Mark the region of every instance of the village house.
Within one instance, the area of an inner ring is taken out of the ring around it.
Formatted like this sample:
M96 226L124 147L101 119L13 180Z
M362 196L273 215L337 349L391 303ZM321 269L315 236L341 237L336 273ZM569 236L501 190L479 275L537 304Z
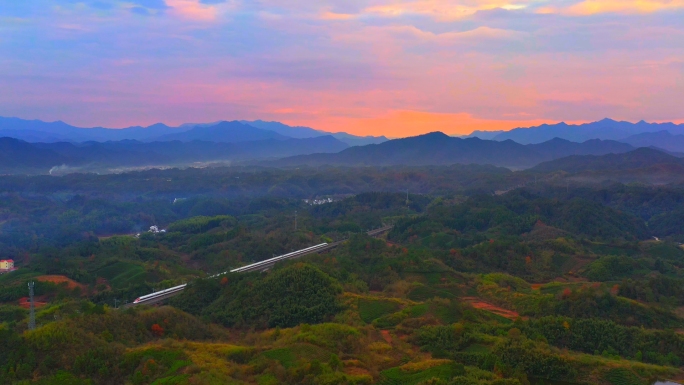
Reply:
M14 269L14 261L10 259L6 260L0 260L0 270L10 270Z

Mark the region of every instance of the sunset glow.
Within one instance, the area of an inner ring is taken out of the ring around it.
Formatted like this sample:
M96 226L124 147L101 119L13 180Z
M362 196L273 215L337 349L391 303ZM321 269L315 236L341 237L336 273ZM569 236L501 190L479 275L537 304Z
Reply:
M436 131L459 135L476 130L498 130L556 122L585 122L608 117L621 120L682 121L684 93L684 0L362 0L358 1L128 0L36 0L8 2L0 7L0 115L30 119L61 120L80 126L120 127L161 122L171 124L241 119L274 120L331 131L396 137Z

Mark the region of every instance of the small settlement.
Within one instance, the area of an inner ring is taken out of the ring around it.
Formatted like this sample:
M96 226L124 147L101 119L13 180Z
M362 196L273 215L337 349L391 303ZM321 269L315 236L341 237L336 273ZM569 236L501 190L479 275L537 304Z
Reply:
M12 259L8 259L6 260L0 260L0 273L2 273L14 270L14 262Z

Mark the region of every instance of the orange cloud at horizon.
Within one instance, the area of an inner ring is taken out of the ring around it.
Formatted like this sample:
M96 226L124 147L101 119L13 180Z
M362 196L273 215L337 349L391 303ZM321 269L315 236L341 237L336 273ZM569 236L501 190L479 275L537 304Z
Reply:
M310 126L319 129L332 132L346 132L351 134L363 136L368 135L394 137L403 137L420 135L429 132L440 131L450 135L467 135L476 130L487 131L508 130L520 127L527 127L540 125L546 123L552 124L558 122L547 120L536 119L530 120L491 120L475 118L466 113L436 113L406 110L389 112L377 117L329 117L318 120L294 120L282 119L286 124Z

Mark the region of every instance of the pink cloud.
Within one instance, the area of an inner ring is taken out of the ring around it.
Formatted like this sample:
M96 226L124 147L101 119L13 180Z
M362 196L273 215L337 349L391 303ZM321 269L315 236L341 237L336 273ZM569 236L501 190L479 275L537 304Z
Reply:
M671 10L684 9L684 0L584 0L584 1L561 10L561 12L579 15L588 15L602 13L650 13Z
M420 1L387 1L380 4L370 6L362 12L366 14L377 15L385 17L397 17L407 15L426 15L434 18L440 21L448 21L457 20L471 16L479 11L495 9L499 8L506 9L524 9L527 5L527 1L486 0L464 1L442 0L424 0Z
M218 11L216 6L203 4L198 0L165 0L167 4L172 8L172 13L182 18L199 21L214 21L217 19Z
M592 120L607 117L629 120L682 120L681 102L684 98L684 23L669 15L679 0L669 2L643 1L669 7L645 16L621 11L599 17L534 14L544 2L466 0L321 2L310 1L202 4L197 0L166 0L169 8L147 16L131 15L125 5L110 11L93 11L82 5L62 9L57 16L36 18L25 25L12 25L12 45L0 40L0 45L8 54L0 62L0 115L15 115L52 120L60 119L82 125L125 125L230 119L270 119L335 131L397 136L439 130L458 135L474 129L503 129L543 122ZM67 31L57 25L83 25L85 30ZM612 12L607 0L597 12ZM570 12L568 7L553 12ZM493 8L518 9L511 12ZM626 0L628 8L636 4Z

